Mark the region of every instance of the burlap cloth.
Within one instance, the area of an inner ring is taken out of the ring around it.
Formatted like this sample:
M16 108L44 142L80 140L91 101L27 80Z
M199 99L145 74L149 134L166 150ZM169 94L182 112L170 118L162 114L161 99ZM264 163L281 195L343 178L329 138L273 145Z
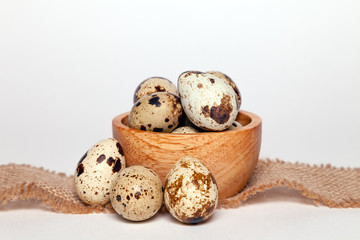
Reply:
M273 161L267 159L259 161L255 171L249 182L242 191L232 197L220 200L219 204L219 208L234 208L240 206L241 203L257 193L262 192L268 189L280 186L285 186L297 190L304 196L315 201L316 204L322 204L331 207L343 208L352 207L360 207L360 168L345 169L343 168L336 168L329 165L323 166L313 166L302 164L285 162L277 160ZM56 212L67 213L75 213L114 212L110 204L103 206L89 206L81 202L75 192L73 177L60 173L51 172L42 168L38 168L26 165L7 164L9 165L0 165L0 201L3 205L10 201L19 200L37 199L40 203Z

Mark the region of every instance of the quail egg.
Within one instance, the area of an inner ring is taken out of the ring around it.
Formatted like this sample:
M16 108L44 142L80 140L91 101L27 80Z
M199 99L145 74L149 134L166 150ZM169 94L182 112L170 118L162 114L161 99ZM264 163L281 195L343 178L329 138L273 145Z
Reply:
M167 92L171 93L175 95L178 95L177 89L175 85L172 82L165 78L159 77L152 77L145 80L139 84L135 91L133 99L134 103L140 99L141 98L149 94L159 92Z
M218 200L218 189L215 180L210 172L198 159L189 156L185 156L178 161L173 167L168 174L165 183L164 198L165 204L171 215L181 222L188 223L199 223L209 218L213 213L217 206Z
M170 93L161 92L147 95L138 100L133 107L130 112L129 117L129 126L132 128L142 130L157 132L170 132L177 127L182 117L183 112L179 97Z
M84 202L91 205L102 205L109 202L110 188L112 182L117 176L121 169L125 168L125 157L121 146L119 142L112 138L101 141L97 143L86 152L77 165L76 171L74 175L75 186L76 192L80 199Z
M240 123L236 121L235 120L232 124L227 130L232 130L237 129L242 127L244 126Z
M203 130L212 131L221 131L227 129L235 120L238 114L238 103L237 96L233 88L229 85L227 81L212 74L193 71L188 71L181 74L178 80L178 89L182 106L186 115L192 123Z
M171 133L199 133L200 131L193 127L189 126L181 126L183 127L179 127L173 130Z
M163 200L163 190L162 183L158 175L151 169L141 166L132 166L122 170L112 186L110 197L112 206L118 214L126 219L134 221L142 221L150 218L156 214L161 207Z

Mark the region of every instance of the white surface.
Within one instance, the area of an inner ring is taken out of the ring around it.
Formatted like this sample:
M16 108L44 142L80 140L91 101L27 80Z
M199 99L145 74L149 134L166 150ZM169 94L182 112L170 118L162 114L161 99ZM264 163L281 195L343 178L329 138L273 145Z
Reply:
M258 195L239 208L227 210L217 210L211 218L205 223L196 225L185 225L178 222L167 213L160 213L148 221L135 223L127 221L115 214L66 215L50 212L33 203L12 204L5 208L1 208L0 223L1 236L5 239L22 239L26 236L32 239L166 239L292 239L360 239L359 221L360 209L330 209L326 207L316 207L308 200L302 198L297 192L284 189L279 189Z
M231 76L237 84L243 96L243 109L256 113L263 118L263 136L261 156L314 164L329 163L335 166L359 167L360 125L360 1L337 1L314 0L292 1L181 1L174 3L167 1L135 1L125 4L118 1L48 1L13 1L0 1L0 164L23 163L72 174L79 159L88 148L98 141L111 136L111 119L116 115L131 109L134 88L145 78L156 75L166 77L175 82L179 74L186 70L220 70ZM300 196L285 196L267 201L268 196L276 192L259 196L252 202L238 209L218 211L208 223L195 226L184 226L173 221L169 215L163 214L148 222L137 224L125 222L113 215L61 215L20 205L0 209L0 231L3 239L18 238L25 236L62 239L88 235L94 238L104 234L112 237L117 232L126 236L140 236L180 238L184 236L195 238L204 236L255 239L316 239L360 239L360 213L358 209L332 209L305 204ZM84 224L91 226L84 229Z

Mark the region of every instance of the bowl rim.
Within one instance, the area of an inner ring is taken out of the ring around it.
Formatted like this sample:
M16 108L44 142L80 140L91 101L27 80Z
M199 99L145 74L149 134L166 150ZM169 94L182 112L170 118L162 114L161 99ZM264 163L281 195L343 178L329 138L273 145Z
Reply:
M242 114L248 117L251 121L243 127L235 129L222 131L207 131L196 133L170 133L156 132L140 130L132 128L124 124L123 123L123 119L127 117L128 117L130 112L125 112L114 117L112 121L112 125L123 130L131 131L135 133L157 134L161 135L182 136L197 136L211 134L227 134L240 132L249 130L250 129L254 128L262 124L262 119L257 115L251 112L243 110L239 110L239 115ZM240 117L238 116L236 120L235 121Z

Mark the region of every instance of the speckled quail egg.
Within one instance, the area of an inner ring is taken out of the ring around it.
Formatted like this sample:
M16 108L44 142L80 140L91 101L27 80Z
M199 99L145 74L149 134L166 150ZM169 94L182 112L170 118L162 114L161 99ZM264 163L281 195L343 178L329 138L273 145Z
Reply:
M237 96L238 104L237 103L237 108L239 111L242 102L241 95L239 90L234 81L227 75L221 72L217 71L210 71L206 73L209 73L223 79L227 81L229 85L233 88Z
M77 165L76 171L74 177L76 193L83 202L92 205L102 205L108 203L109 201L110 190L112 181L117 177L121 169L125 168L125 157L121 146L119 142L112 138L105 139L97 143L86 152Z
M158 175L152 170L143 166L132 166L122 170L112 186L110 197L112 206L118 214L126 219L134 221L142 221L150 218L156 214L161 207L163 200L163 190L162 183Z
M170 93L161 92L159 93L154 93L141 98L135 104L131 110L129 116L129 125L131 128L149 131L160 132L170 132L177 127L181 119L183 112L179 97Z
M205 73L194 71L188 71L180 74L178 81L178 89L184 111L191 122L198 127L210 131L221 131L227 129L235 120L238 114L237 104L238 104L237 96L233 88L223 79L209 73Z
M178 95L177 89L175 85L172 82L165 78L159 77L152 77L145 80L139 84L135 91L133 99L134 103L140 99L141 98L149 94L159 92L167 92L171 93L175 95Z
M178 161L168 173L165 184L164 197L165 204L171 215L181 222L188 223L199 223L209 218L213 213L217 206L218 200L218 189L215 180L210 172L198 159L189 156L185 156Z
M189 126L181 126L183 127L179 127L173 130L171 133L185 133L183 134L188 133L197 133L201 132L197 129L193 127Z
M236 121L235 120L232 124L227 130L232 130L237 129L242 127L244 126L240 123Z

